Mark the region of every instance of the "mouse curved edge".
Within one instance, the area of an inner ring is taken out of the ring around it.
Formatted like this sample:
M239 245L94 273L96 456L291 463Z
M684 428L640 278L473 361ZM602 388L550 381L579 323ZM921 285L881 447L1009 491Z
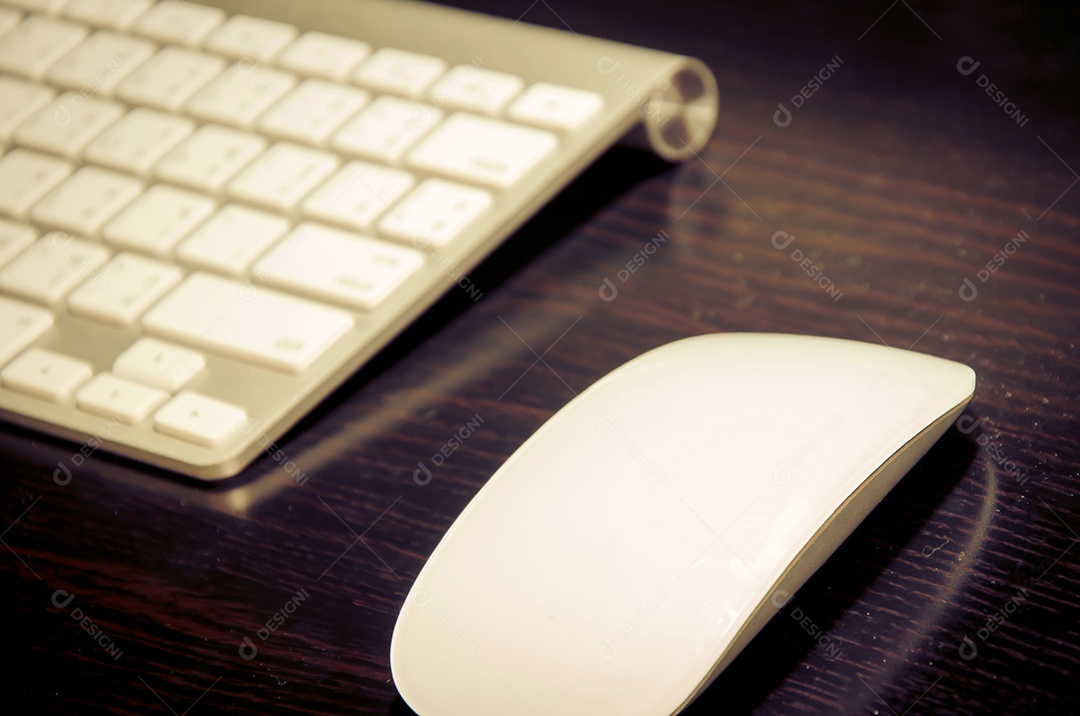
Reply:
M673 714L679 714L707 689L711 684L765 626L794 596L803 585L827 560L903 477L956 421L973 396L975 373L971 371L972 392L961 402L910 440L898 450L857 488L838 508L777 581L770 591L770 598L762 602L718 659L710 674Z
M717 655L712 668L703 670L698 686L672 714L678 714L700 694L784 605L774 596L784 589L793 594L851 533L871 510L950 426L973 396L977 376L969 366L933 355L910 352L928 367L935 366L930 389L952 386L946 393L957 403L950 407L940 406L942 413L885 459L842 502L768 592L769 597L748 618L733 640ZM393 680L405 702L410 703L409 689L399 682L405 666L400 630L407 605L414 603L423 607L431 596L422 583L432 564L440 560L462 524L479 508L485 495L500 476L513 469L513 465L550 431L557 416L613 380L635 377L658 361L681 363L700 346L713 342L725 352L737 352L744 361L777 353L799 357L808 349L812 355L838 359L839 363L859 363L871 356L876 360L884 353L894 354L909 353L900 349L855 340L796 334L736 332L703 334L669 342L647 351L624 363L599 379L555 413L514 451L462 510L429 556L406 595L391 638L389 661Z

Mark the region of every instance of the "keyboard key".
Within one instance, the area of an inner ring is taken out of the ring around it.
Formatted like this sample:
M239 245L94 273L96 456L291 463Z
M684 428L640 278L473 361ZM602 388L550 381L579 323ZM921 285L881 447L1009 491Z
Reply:
M508 117L517 121L555 130L576 130L603 108L603 99L599 94L589 91L546 83L536 83L528 88L520 97L511 104L507 112Z
M382 48L374 53L353 73L352 80L357 83L368 88L418 98L446 71L447 65L441 58L390 48Z
M365 231L371 228L378 217L415 184L415 178L409 173L401 170L355 161L348 164L321 186L302 203L302 211L306 216L356 230Z
M12 299L0 296L0 365L4 364L40 337L54 325L54 317L50 311Z
M427 179L385 216L379 224L380 231L392 237L406 241L418 248L425 249L430 246L444 246L489 207L492 202L492 195L487 191L438 179Z
M256 119L264 112L281 101L296 83L295 75L264 66L252 66L237 62L193 95L186 105L186 111L195 117L203 120L248 129L254 127Z
M23 14L17 10L5 7L0 7L0 34L7 32L19 24L23 18Z
M113 373L124 378L174 394L205 368L205 359L203 355L195 351L177 346L152 337L145 337L140 339L117 357L113 365Z
M47 305L56 305L76 286L95 272L108 260L109 251L98 244L72 237L62 232L53 232L47 234L25 250L0 270L0 290Z
M145 178L149 177L154 164L170 150L194 131L197 124L190 119L143 108L135 108L101 133L84 148L84 156L86 160Z
M325 145L330 135L367 103L370 95L362 90L333 84L320 80L307 80L302 83L259 119L258 126L260 130L281 138L317 145Z
M0 212L19 219L27 218L32 205L70 174L72 170L72 165L60 159L29 150L15 149L0 158L0 175L3 179L0 183Z
M141 195L104 228L104 238L111 244L160 256L167 256L177 243L216 210L215 202L208 197L166 185L156 184Z
M0 144L7 144L11 142L15 130L19 125L53 98L55 93L51 88L5 75L0 75Z
M189 49L177 47L166 47L140 65L121 82L117 89L117 96L127 102L178 113L193 95L208 82L222 73L226 66L226 61L219 57Z
M18 8L32 12L54 14L66 0L3 0L10 5L14 5Z
M240 277L253 261L287 232L291 223L284 218L239 205L231 204L224 207L201 226L178 247L177 255L180 260L193 265Z
M226 13L219 9L190 3L185 0L162 0L137 19L131 28L135 34L164 43L194 47L200 44L208 34L221 24L226 19Z
M31 244L38 238L37 231L27 224L0 219L0 266L2 266Z
M199 273L189 276L145 315L143 321L146 328L168 338L200 348L281 371L299 373L310 365L354 325L352 316L345 311L237 281Z
M105 223L124 207L143 192L143 183L127 175L93 166L85 166L63 181L31 209L30 214L35 221L45 226L88 237L97 237Z
M210 51L235 59L249 58L259 62L267 62L297 36L297 29L290 25L260 18L241 15L237 15L230 18L212 32L205 41L205 47Z
M78 158L86 144L123 115L124 105L108 100L83 96L73 92L65 92L46 105L15 130L14 139L17 143L73 159Z
M114 418L126 424L133 424L141 422L170 397L166 392L120 378L106 372L95 376L75 393L76 404L79 409L109 418Z
M0 373L0 382L4 387L55 402L61 402L70 398L77 388L90 379L93 374L93 367L90 363L41 348L30 348L12 361Z
M116 30L123 30L129 28L137 18L153 4L153 0L66 0L60 10L61 14L69 18L98 27Z
M431 92L431 103L441 107L493 114L499 112L510 100L521 92L524 87L524 82L519 76L485 69L470 65L461 65L450 70L435 86Z
M345 81L358 64L370 54L371 48L369 44L356 40L315 32L307 32L285 49L276 59L276 64L285 69L300 74L338 81Z
M340 162L335 155L286 143L279 143L257 158L228 185L228 192L233 198L284 213L291 212L298 207L301 200L338 168Z
M503 121L464 114L455 114L438 126L412 150L408 157L408 163L417 168L444 174L450 177L500 188L510 187L558 145L557 137L550 132L511 124Z
M34 15L25 19L22 23L0 37L0 70L36 80L43 79L50 66L86 37L88 30L83 26L56 18L42 15Z
M168 290L182 279L183 273L178 267L131 253L124 253L115 257L94 276L73 291L68 300L68 307L74 313L115 325L125 325L131 323Z
M252 273L262 281L306 295L365 310L373 309L403 283L422 265L424 259L419 252L374 239L306 222L296 228L286 239L254 266Z
M239 433L240 426L246 423L247 417L244 410L234 405L192 392L186 391L174 397L154 414L154 428L165 434L208 447L212 447L223 443L229 438Z
M155 175L160 179L210 193L219 193L234 175L265 149L266 141L257 135L213 125L205 125L185 140L162 159L154 168Z
M18 7L24 10L49 14L55 14L66 0L5 0L6 4Z
M432 106L393 97L379 97L340 130L331 140L332 147L344 153L389 162L397 162L412 145L441 121L444 116L442 111Z
M154 54L157 49L153 43L131 36L108 31L98 31L78 45L52 65L47 74L48 81L67 89L109 97L113 95L119 83L143 62Z

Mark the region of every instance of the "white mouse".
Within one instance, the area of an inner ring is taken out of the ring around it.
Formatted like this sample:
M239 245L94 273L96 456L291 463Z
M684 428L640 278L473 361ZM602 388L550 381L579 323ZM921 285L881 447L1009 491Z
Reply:
M715 334L681 340L646 353L602 378L552 417L506 461L452 525L417 578L396 622L391 648L392 677L404 701L421 716L503 716L516 713L666 716L681 711L711 682L954 421L974 393L975 373L965 365L915 352L838 339L770 334Z

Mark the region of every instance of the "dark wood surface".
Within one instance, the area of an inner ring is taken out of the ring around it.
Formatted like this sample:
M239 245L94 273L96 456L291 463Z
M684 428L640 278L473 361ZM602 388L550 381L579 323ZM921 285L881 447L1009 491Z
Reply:
M281 460L264 457L234 481L213 488L192 484L96 453L76 468L66 486L52 479L59 461L71 463L77 447L9 427L0 430L2 461L0 577L7 631L4 712L408 714L391 681L387 653L396 612L425 559L461 509L512 451L574 394L627 360L664 342L705 332L762 331L808 333L885 343L966 362L980 380L962 430L951 429L688 713L696 714L1077 714L1080 595L1080 420L1077 416L1080 281L1077 12L889 1L821 11L808 2L749 10L675 1L632 10L620 2L476 2L465 4L506 16L700 56L717 72L722 96L721 127L701 158L673 168L635 149L614 149L473 274L481 301L455 291L281 442ZM471 421L476 428L421 486L412 475ZM835 56L840 68L797 109L790 99ZM985 73L1028 119L1021 127L978 84ZM671 237L623 282L619 273L660 230ZM290 605L285 621L264 640L257 633ZM72 617L83 613L109 641L93 636ZM773 121L780 102L793 110L787 127ZM969 76L956 69L963 56L983 63ZM619 288L614 301L599 296L605 278ZM785 249L774 248L776 231L796 237ZM245 637L258 647L253 659L240 656ZM822 288L805 266L829 280Z

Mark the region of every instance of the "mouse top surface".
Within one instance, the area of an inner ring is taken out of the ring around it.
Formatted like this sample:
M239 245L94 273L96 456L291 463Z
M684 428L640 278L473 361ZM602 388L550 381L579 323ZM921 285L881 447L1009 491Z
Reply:
M686 339L652 350L605 376L552 417L507 460L455 521L424 567L405 602L393 633L390 667L404 701L423 716L455 716L516 713L659 715L677 713L741 648L953 421L973 394L975 375L967 366L928 355L840 339L764 334L713 334Z

